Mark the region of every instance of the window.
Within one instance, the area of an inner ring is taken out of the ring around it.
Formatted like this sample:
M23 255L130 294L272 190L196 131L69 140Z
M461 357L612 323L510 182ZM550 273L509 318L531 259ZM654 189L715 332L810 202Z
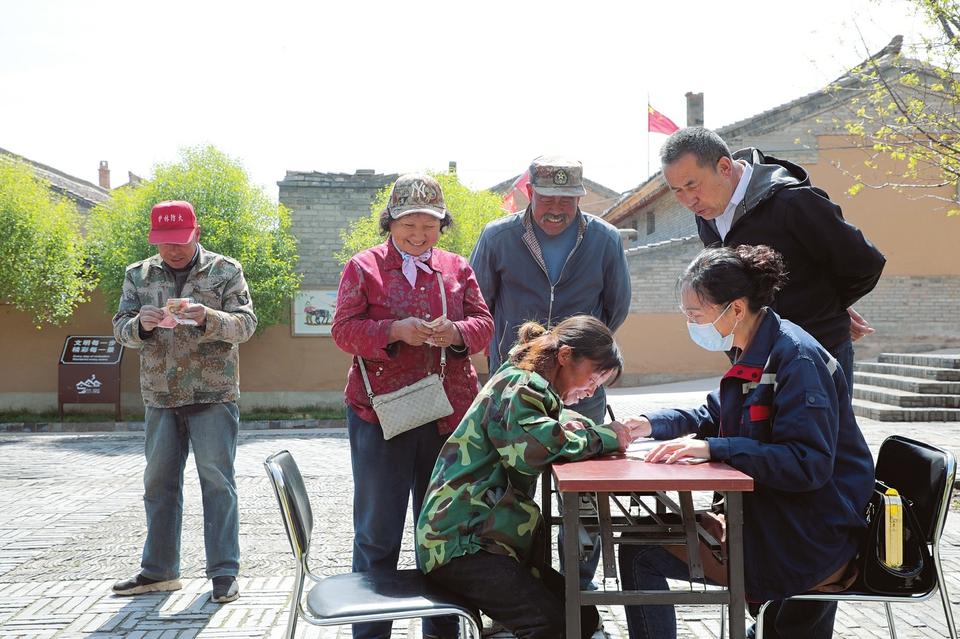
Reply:
M652 235L655 231L656 219L654 211L647 211L646 214L646 231L647 235Z

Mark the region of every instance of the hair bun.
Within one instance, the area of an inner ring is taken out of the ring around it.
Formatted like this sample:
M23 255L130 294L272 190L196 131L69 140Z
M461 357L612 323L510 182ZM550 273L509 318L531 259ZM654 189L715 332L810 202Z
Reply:
M519 328L517 338L518 344L525 344L545 334L547 331L542 325L534 321L527 321Z
M734 250L755 283L755 288L757 296L765 306L772 304L776 293L782 289L787 280L787 272L781 255L771 247L764 245L739 245Z

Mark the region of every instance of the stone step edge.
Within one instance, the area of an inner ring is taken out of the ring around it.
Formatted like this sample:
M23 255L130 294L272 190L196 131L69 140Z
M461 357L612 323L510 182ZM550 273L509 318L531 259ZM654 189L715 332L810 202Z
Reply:
M144 421L122 421L117 422L18 422L0 423L0 433L125 433L144 433ZM241 432L250 431L323 430L343 429L347 427L346 419L292 419L288 420L262 420L240 421Z
M856 362L854 366L854 372L859 372L869 374L886 374L881 371L873 370L864 370L862 366L873 367L885 367L905 369L918 372L928 373L933 375L946 373L950 376L956 377L958 379L937 379L934 377L923 377L903 376L927 381L960 382L960 369L953 368L935 367L883 362ZM889 373L895 375L897 373Z
M911 422L934 421L938 422L953 421L960 421L960 409L942 408L921 408L892 406L855 398L852 402L856 416L865 417L879 421L906 421ZM911 419L911 417L918 417L923 413L929 413L936 411L952 419L939 419L933 420L926 418ZM895 412L901 413L907 419L894 419L886 420L882 418L885 413L889 414ZM865 411L870 414L864 414L858 411Z
M884 352L879 354L877 361L881 363L890 363L892 364L904 362L894 362L884 361L885 358L912 358L920 360L933 361L951 362L954 366L946 366L950 368L960 369L960 355L956 354L915 353L888 353Z
M951 399L955 400L960 396L951 394L918 393L894 388L864 384L854 384L854 390L855 394L859 390L866 392L871 392L894 397L905 398L922 398L926 400L942 400ZM959 408L957 407L947 407L930 406L928 407L908 407L911 408ZM880 402L874 402L883 405L890 405L899 408L909 408L898 405L886 404ZM874 401L872 400L863 400L866 401Z
M916 385L920 387L939 385L949 385L957 387L960 391L960 382L954 381L944 381L881 373L861 371L855 371L854 376L854 385L858 383L858 377L864 377L879 378L880 381L887 381L893 383ZM933 394L960 394L960 392L956 393L933 392ZM869 384L875 386L878 384Z

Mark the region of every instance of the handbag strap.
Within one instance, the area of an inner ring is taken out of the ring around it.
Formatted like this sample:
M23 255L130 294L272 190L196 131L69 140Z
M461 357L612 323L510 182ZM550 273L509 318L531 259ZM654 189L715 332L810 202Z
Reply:
M367 394L368 398L372 401L375 396L371 387L363 358L357 354L358 364ZM447 306L444 285L441 273L439 271L435 271L438 281L442 305L442 314L446 317L447 310ZM445 378L446 358L446 347L441 347L440 376L441 383Z

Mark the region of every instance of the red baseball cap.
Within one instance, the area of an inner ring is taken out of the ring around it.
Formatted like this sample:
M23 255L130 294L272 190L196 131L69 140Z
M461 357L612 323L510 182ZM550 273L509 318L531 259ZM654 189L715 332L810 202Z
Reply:
M195 233L198 227L193 206L187 201L163 201L153 207L151 213L151 230L149 234L149 243L154 245L161 244L189 244L194 238Z

